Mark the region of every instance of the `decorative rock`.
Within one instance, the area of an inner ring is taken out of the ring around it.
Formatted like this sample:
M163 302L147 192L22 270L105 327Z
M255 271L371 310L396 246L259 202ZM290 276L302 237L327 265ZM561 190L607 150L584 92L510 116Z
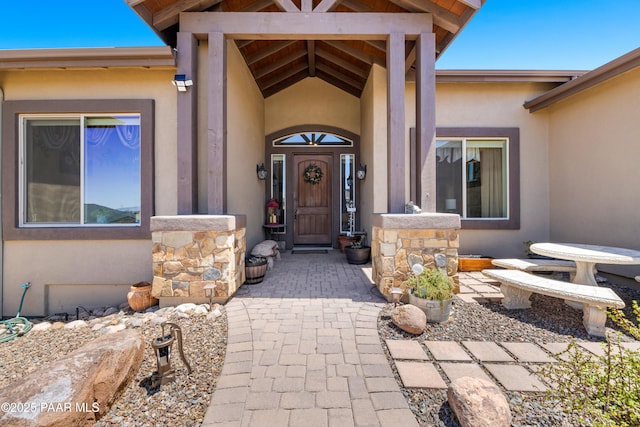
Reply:
M82 320L77 320L70 322L64 326L64 329L75 329L79 328L88 327L88 323L86 321Z
M115 307L108 307L104 312L103 316L108 316L112 314L118 313L119 311L119 309Z
M112 334L123 330L126 329L126 325L121 323L120 324L106 327L103 332L105 335L108 334Z
M424 312L418 308L409 304L394 307L391 316L391 322L399 328L406 332L417 335L422 334L426 326L426 316Z
M194 314L199 315L206 315L208 312L208 310L206 306L204 305L200 305L196 307L194 311Z
M42 323L35 324L31 330L33 332L41 331L45 331L51 328L52 324L49 322L40 322Z
M193 313L197 306L193 303L185 303L179 305L175 308L178 312L190 314Z
M459 422L462 427L507 427L511 426L512 418L508 402L498 386L491 382L480 378L462 377L453 381L450 386L447 393L448 401Z
M151 320L152 325L159 325L167 321L167 317L157 316Z
M22 402L29 406L30 410L17 412L7 411L0 413L0 425L10 425L15 427L30 426L49 426L53 427L72 426L92 426L101 415L105 414L119 393L135 375L142 362L144 349L142 337L135 331L127 330L114 335L103 336L89 343L50 365L39 369L0 390L0 402Z

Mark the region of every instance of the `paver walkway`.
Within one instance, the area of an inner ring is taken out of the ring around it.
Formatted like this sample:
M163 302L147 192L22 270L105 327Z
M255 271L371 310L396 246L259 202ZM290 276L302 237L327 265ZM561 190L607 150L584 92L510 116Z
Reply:
M244 285L226 307L228 318L228 342L225 363L202 426L417 426L417 422L401 393L381 346L377 330L378 313L385 302L373 287L370 277L370 266L356 266L346 263L345 255L335 250L325 254L298 254L284 253L262 283L254 285Z

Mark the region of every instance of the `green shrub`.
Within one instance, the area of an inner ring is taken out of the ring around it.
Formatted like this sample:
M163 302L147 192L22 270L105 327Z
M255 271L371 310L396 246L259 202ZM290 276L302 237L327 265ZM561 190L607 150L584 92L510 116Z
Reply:
M594 355L579 347L574 340L569 344L568 349L556 356L565 355L565 359L547 366L539 373L554 386L547 391L547 399L558 402L575 423L597 427L613 427L640 426L640 352L626 349L620 343L621 332L614 336L607 335L606 342L602 344L605 354L601 356ZM636 338L640 338L640 328L625 317L621 310L610 310L608 314L613 321ZM640 308L635 300L632 307L636 318L640 323Z
M415 296L429 300L440 301L447 300L453 298L453 280L447 275L446 271L437 268L431 269L423 267L421 273L412 275L403 282L403 289L410 289L410 292Z

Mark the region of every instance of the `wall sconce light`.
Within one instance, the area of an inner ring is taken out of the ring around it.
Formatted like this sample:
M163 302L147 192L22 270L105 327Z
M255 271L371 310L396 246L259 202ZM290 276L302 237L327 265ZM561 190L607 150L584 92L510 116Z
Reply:
M366 169L367 171L366 165L364 165L360 164L360 165L356 172L356 177L360 180L361 180L365 179L366 175Z
M257 176L259 180L265 180L268 174L268 172L265 167L263 162L262 164L258 165L256 165L256 170Z
M213 309L213 300L215 296L216 283L209 283L203 287L204 293L205 293L205 297L209 298L209 310L212 311Z
M176 74L172 83L172 84L177 87L178 92L186 92L188 87L192 86L193 84L192 80L187 79L185 74Z

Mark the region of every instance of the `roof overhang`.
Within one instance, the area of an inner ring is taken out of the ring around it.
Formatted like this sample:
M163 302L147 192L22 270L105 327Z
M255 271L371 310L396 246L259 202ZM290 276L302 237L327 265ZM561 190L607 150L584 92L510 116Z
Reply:
M531 113L545 108L574 95L604 82L640 66L640 47L606 64L562 85L553 89L548 92L529 101L525 102L524 107L528 109Z

